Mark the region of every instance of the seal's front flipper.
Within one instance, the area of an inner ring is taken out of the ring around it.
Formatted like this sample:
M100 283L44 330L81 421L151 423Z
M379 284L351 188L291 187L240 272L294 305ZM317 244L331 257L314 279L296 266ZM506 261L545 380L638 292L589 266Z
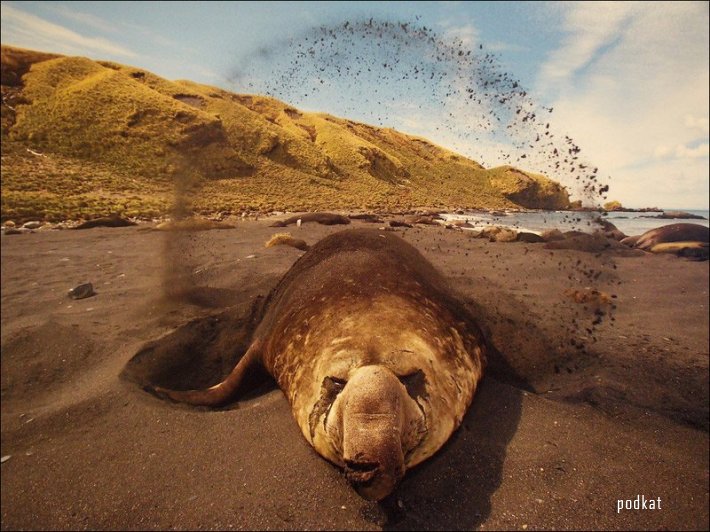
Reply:
M174 401L203 406L220 406L229 400L239 388L249 370L256 362L260 361L261 351L261 343L255 340L231 372L223 381L209 388L202 390L187 390L183 391L166 389L158 386L145 388L147 391L161 397L166 397Z

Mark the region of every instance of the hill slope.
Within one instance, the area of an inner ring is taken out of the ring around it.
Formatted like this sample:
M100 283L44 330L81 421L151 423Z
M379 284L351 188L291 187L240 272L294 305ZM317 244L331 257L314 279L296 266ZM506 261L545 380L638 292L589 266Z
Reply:
M79 57L67 57L2 46L2 219L35 215L50 219L83 217L117 211L130 215L156 215L169 210L175 181L196 192L193 202L196 211L352 209L407 209L416 207L565 208L570 204L565 189L549 179L507 166L490 169L420 138L324 114L305 113L273 98L237 94L187 81L170 82L141 69Z

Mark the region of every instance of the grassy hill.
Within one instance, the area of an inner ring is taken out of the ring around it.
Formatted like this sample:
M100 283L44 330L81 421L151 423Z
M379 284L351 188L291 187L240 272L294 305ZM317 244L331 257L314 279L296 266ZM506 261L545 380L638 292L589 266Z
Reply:
M131 216L152 216L166 213L172 204L175 187L193 192L193 208L199 212L258 210L376 209L399 210L420 207L454 208L566 208L570 204L565 189L549 179L508 166L485 169L480 164L417 137L324 114L302 112L273 98L239 94L187 81L168 81L138 68L79 57L68 57L2 46L2 220L39 217L51 220L85 217L118 212Z

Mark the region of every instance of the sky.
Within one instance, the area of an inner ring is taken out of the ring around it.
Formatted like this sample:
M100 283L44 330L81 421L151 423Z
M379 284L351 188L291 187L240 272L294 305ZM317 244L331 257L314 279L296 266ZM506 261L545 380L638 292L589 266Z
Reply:
M409 22L432 29L438 36L495 54L497 65L515 78L537 104L555 109L548 118L555 133L572 136L585 161L596 167L610 186L608 197L631 207L657 206L667 208L708 209L709 157L709 2L123 2L1 2L1 44L71 55L78 55L140 67L169 79L187 79L238 92L262 92L278 63L256 52L266 49L286 53L289 40L299 39L315 27L369 19ZM368 96L378 89L377 73L371 78L340 83L335 93L279 94L280 98L302 109L325 112L390 127L427 138L492 166L504 163L500 153L515 150L499 140L495 145L458 134L455 127L440 127L444 118L431 104L423 110L415 104L423 93L403 94L395 101L397 86L389 86L393 102L384 106ZM517 166L536 171L533 159ZM249 77L238 76L248 62Z

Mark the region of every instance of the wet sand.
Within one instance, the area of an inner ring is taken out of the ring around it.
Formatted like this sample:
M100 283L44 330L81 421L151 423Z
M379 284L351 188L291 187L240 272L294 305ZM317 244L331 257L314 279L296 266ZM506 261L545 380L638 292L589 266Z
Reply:
M268 228L269 220L238 222L236 228L171 237L137 227L43 232L2 237L2 443L2 497L2 529L562 529L708 529L708 262L691 262L668 255L624 256L544 249L543 244L491 243L436 226L397 230L439 268L481 323L507 365L490 368L459 431L436 456L408 473L396 492L381 505L364 501L347 485L339 470L318 456L301 436L283 394L267 382L239 402L219 410L196 409L160 401L120 375L128 362L149 343L197 327L181 349L198 353L207 340L198 333L210 323L239 323L257 297L266 295L302 252L286 246L264 248L264 241L284 228ZM600 315L592 305L575 302L567 293L588 287L602 290L613 299ZM306 224L285 229L311 243L344 227ZM616 511L618 499L661 499L661 509ZM69 300L67 290L83 282L92 282L97 295L83 300ZM195 380L225 369L201 365L197 355Z

